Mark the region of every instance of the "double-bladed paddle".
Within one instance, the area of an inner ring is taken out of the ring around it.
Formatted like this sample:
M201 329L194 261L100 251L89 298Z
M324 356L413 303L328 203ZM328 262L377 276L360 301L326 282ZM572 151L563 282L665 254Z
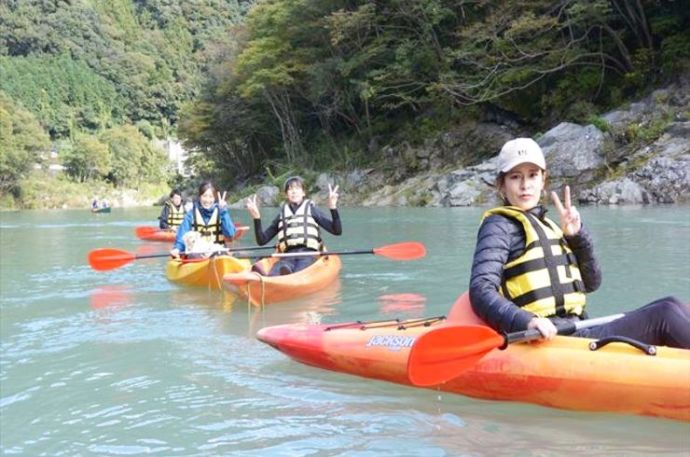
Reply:
M91 267L98 271L106 271L118 268L139 259L166 257L170 256L169 252L153 254L146 254L142 255L133 253L123 250L112 248L99 248L89 252L88 257L88 262ZM222 253L248 251L267 249L273 249L273 246L255 246L253 247L223 248L215 248L206 252L210 254L215 253ZM195 252L196 255L204 252Z
M446 382L456 377L473 366L488 353L494 349L502 349L513 343L524 342L541 339L542 335L536 328L508 334L500 334L489 327L477 325L448 326L429 331L417 338L410 351L407 368L408 378L413 385L420 386L432 386ZM574 322L569 322L557 325L558 335L570 335L580 329L604 324L622 317L624 313L614 315Z
M283 258L313 256L343 255L362 254L372 254L385 257L394 260L412 260L426 256L426 249L424 245L418 242L408 241L383 246L376 248L364 250L328 251L310 251L279 253L274 253L266 255L253 256L245 255L236 255L237 258Z
M402 242L368 250L348 251L329 251L325 252L315 251L288 253L274 253L266 255L234 255L238 258L295 257L307 256L362 254L371 254L383 256L395 260L410 260L423 257L426 253L424 245L418 242ZM167 257L170 253L149 254L139 255L123 250L111 248L101 248L90 251L88 255L88 261L93 270L104 271L115 269L125 265L135 260L148 258ZM254 247L220 248L212 250L208 253L220 253L250 251L274 248L271 246L256 246Z

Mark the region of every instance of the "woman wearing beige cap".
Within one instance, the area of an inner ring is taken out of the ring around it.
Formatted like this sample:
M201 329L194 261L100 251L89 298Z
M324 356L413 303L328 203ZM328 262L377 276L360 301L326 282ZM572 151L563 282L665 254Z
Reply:
M569 186L564 187L563 202L554 191L550 195L560 217L560 226L545 216L546 211L540 203L547 176L545 159L541 149L533 139L517 138L506 143L499 153L497 167L497 188L504 205L485 212L478 234L470 281L470 298L474 311L494 329L504 332L513 332L536 328L548 340L557 334L556 324L562 319L573 320L585 319L585 293L596 290L601 282L601 272L593 251L592 238L582 224L579 212L571 203ZM666 297L633 311L610 323L578 330L576 336L595 338L622 336L649 344L690 348L690 306L672 297Z

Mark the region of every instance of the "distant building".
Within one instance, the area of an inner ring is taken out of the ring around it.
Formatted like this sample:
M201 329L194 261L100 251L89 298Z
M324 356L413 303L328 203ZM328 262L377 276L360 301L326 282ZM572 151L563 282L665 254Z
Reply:
M162 148L167 154L170 161L175 164L176 170L180 175L187 177L191 176L191 171L185 164L188 154L186 150L182 146L180 142L169 138L165 140L154 140L155 145Z

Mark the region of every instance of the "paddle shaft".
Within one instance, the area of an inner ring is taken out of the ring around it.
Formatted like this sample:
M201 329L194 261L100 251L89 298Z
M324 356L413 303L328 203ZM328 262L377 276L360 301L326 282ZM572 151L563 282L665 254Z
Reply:
M170 252L151 254L133 254L126 251L120 251L116 254L111 254L100 257L113 258L123 258L129 260L133 260L151 258L155 258L170 257ZM271 249L273 247L261 246L253 246L251 247L225 248L219 248L208 250L209 251L192 252L192 254L219 253L237 252L258 250ZM185 254L185 252L181 252L180 254Z
M415 342L410 351L407 370L408 378L412 384L419 386L427 386L436 385L449 381L474 366L488 353L496 349L506 349L509 344L542 339L542 335L537 328L506 334L500 334L485 326L469 325L465 326L447 326L432 330L420 336ZM575 322L567 322L559 323L556 327L558 334L563 335L571 334L581 329L602 325L622 317L623 313L609 316Z
M289 258L292 257L315 256L339 255L358 254L373 254L375 253L373 249L363 250L339 251L307 251L297 252L279 253L275 253L261 257Z
M579 321L571 322L559 323L556 327L559 335L570 335L581 329L592 327L605 324L611 322L624 316L624 314L616 314L613 315ZM520 342L526 342L540 339L543 337L539 330L535 328L523 331L506 334L505 339L504 348L509 344Z
M240 252L245 251L263 250L268 249L273 249L273 246L254 246L250 247L225 248L211 249L207 251L191 252L185 254L195 254L214 253ZM179 254L184 254L186 253L182 252ZM238 258L242 258L241 256L237 256Z
M333 255L368 254L372 254L394 260L411 260L420 258L426 255L426 250L423 244L415 241L408 241L362 250L334 251L321 251L309 250L297 252L281 252L258 256L235 256L239 258L257 257L264 258L268 257L275 258L315 257Z
M158 258L165 257L169 257L171 253L167 253L149 254L140 255L135 253L134 259ZM205 254L209 253L210 254L218 253L235 252L229 249L214 249L214 250L195 252L190 253L193 254ZM182 255L187 254L184 252L179 253ZM252 249L242 249L245 250L254 250Z

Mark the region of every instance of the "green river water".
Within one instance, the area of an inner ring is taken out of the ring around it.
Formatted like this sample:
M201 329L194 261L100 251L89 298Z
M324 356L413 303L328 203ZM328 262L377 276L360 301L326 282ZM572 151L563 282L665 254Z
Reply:
M257 330L266 325L301 321L316 316L325 322L443 315L467 286L476 230L483 210L479 208L342 208L343 237L326 236L330 250L366 249L406 240L424 241L429 254L423 260L398 262L371 255L344 256L340 282L315 296L257 311L219 291L178 287L165 281L164 259L139 260L110 272L94 272L86 262L86 254L93 248L114 247L141 253L165 252L166 244L141 242L134 237L135 226L154 224L158 208L116 209L111 214L93 215L87 210L0 212L0 367L0 454L10 456L433 456L604 456L690 455L690 426L686 423L643 417L565 411L524 404L485 401L328 372L299 364L253 338ZM589 314L594 317L624 311L671 293L690 301L690 206L582 208L583 219L594 235L605 278L601 289L589 297ZM398 302L384 297L411 293L415 300ZM235 211L234 219L248 224L247 212ZM252 245L251 234L239 243Z

